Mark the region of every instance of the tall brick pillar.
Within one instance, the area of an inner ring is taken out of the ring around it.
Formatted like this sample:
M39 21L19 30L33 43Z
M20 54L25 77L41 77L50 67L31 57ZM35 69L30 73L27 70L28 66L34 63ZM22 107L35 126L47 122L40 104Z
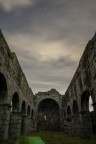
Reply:
M0 141L7 140L8 138L9 122L10 118L10 110L11 106L8 104L1 104L0 107Z

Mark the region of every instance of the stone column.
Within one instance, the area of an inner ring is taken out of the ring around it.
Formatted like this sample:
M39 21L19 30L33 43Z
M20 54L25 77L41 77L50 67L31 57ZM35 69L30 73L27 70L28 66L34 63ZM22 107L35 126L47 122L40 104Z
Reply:
M10 118L10 110L11 106L8 104L1 104L0 107L0 141L7 140L8 138L9 122Z
M70 134L72 134L72 121L68 121L67 124L68 124L67 127L67 132Z
M27 129L27 133L30 133L31 131L31 117L29 116L27 116L27 122L26 120L27 124L27 128L25 129Z
M34 131L34 120L35 119L31 118L31 132Z
M67 132L67 122L68 121L64 120L64 132L68 133Z
M60 111L60 121L59 119L60 123L60 129L63 130L64 130L64 118L63 109L58 110Z
M75 135L80 135L80 125L79 116L72 116L72 134Z
M88 137L92 137L93 133L92 130L92 125L90 116L90 112L88 110L87 112L84 111L80 112L80 121L81 133L80 131L81 135L80 133L81 137L87 138Z
M21 118L21 126L20 131L21 135L26 134L27 133L26 128L27 130L27 116L26 115L22 115Z
M20 132L21 128L20 130L21 126L21 113L19 112L13 112L11 113L10 122L9 135L9 136L11 139L15 139L19 137L20 136Z
M37 129L37 109L34 109L34 118L33 123L34 131L38 130Z
M71 118L67 118L66 121L66 133L72 134L72 116Z

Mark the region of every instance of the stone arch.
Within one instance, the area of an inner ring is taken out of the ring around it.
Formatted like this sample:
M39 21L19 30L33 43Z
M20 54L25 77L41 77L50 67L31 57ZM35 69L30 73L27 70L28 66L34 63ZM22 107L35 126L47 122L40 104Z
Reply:
M89 110L90 112L94 111L93 105L93 101L91 96L89 96Z
M25 133L26 125L26 102L23 100L21 108L21 127L20 131L21 135Z
M89 90L86 90L82 93L81 98L81 111L85 112L89 112L89 99L91 96L92 102L93 104L94 102L93 94L92 96L91 93Z
M30 105L28 105L27 111L27 115L30 116Z
M72 118L71 114L72 116L70 105L69 104L67 105L66 114L67 115L66 120L65 131L70 133L72 128Z
M68 104L67 111L67 121L71 121L71 109L69 105Z
M46 99L50 99L54 101L58 104L59 108L61 108L61 104L60 104L59 100L56 99L52 97L48 96L44 97L42 97L37 100L36 105L37 110L38 108L38 106L40 102Z
M18 112L19 110L19 96L17 92L15 92L12 98L12 112Z
M73 116L76 117L80 116L79 115L79 109L78 104L76 100L74 100L73 103L73 107L72 108L73 112Z
M2 104L6 102L8 95L7 83L5 77L1 72L0 74L0 104Z
M10 138L14 139L18 137L19 134L20 136L20 129L21 115L19 111L19 106L20 102L18 93L16 92L15 92L12 97L11 104L11 111L10 118L9 133L9 138Z
M21 111L21 115L26 115L26 102L24 101L22 102Z
M60 119L59 121L60 112L59 114L60 109L58 103L54 100L50 98L45 98L47 99L44 99L41 101L40 102L38 105L37 116L37 121L38 119L37 124L37 129L41 129L52 130L59 129L60 125Z
M93 134L91 133L96 134L96 123L95 125L96 121L96 117L95 112L93 107L93 111L91 113L89 110L89 100L90 96L92 99L92 103L94 103L93 99L94 100L93 95L90 94L92 93L88 90L87 90L83 92L81 96L81 105L82 119L83 128L85 129L86 127L87 131L86 135L91 135Z
M8 88L7 81L4 75L4 73L3 75L0 71L0 140L2 141L5 136L5 140L6 139L8 139L8 131L9 127L10 113L10 106L7 101L8 97ZM5 133L6 134L6 138L5 135Z
M76 100L74 100L73 103L72 110L73 114L72 119L72 134L79 135L80 133L79 129L80 129L79 116L79 109L78 104Z

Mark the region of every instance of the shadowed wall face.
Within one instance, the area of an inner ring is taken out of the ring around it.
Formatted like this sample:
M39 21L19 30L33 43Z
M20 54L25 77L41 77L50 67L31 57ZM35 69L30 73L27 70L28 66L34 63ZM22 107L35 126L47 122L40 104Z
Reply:
M4 76L2 76L4 75L0 73L0 104L4 103L7 98L7 84Z
M38 109L38 113L37 117L38 121L37 126L38 129L42 129L51 130L55 130L59 129L59 123L60 125L59 118L59 107L57 103L58 102L53 101L55 100L50 99L46 99L42 101L39 103Z

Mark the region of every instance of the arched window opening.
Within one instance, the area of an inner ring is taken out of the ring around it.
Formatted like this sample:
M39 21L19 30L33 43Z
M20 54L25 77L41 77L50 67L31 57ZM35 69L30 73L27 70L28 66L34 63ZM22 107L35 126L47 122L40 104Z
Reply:
M30 106L28 104L27 115L30 116Z
M6 80L3 74L0 73L0 104L5 103L7 100L7 92L8 94L7 89L7 85Z
M67 111L67 121L71 121L71 110L70 106L68 106Z
M26 114L26 104L24 100L22 103L21 110L21 114L24 115Z
M81 98L81 110L86 112L90 111L90 112L94 110L92 104L93 104L92 97L88 91L84 91Z
M43 100L38 104L37 119L37 129L48 130L58 130L60 127L60 121L59 117L60 119L60 114L59 105L55 100L48 98L47 98Z
M93 110L93 105L91 104L93 104L91 96L89 98L89 110L91 113L94 109Z
M22 102L21 111L21 133L20 131L21 135L25 133L25 125L26 127L25 122L26 110L26 105L25 101Z
M15 93L12 98L12 110L11 108L12 112L18 112L19 110L19 98L18 93Z
M73 105L73 116L78 117L79 113L78 105L76 100L74 100Z
M11 107L10 111L12 112L12 100L11 103Z
M44 116L44 119L46 122L47 118L46 113Z
M96 122L96 116L94 114L94 107L91 105L94 103L92 98L93 98L89 91L84 91L81 98L81 109L83 113L82 114L82 119L84 119L85 118L84 115L86 115L86 120L86 122L87 120L86 125L88 124L88 127L89 125L91 130L92 128L93 134L96 134L96 125L95 120Z

